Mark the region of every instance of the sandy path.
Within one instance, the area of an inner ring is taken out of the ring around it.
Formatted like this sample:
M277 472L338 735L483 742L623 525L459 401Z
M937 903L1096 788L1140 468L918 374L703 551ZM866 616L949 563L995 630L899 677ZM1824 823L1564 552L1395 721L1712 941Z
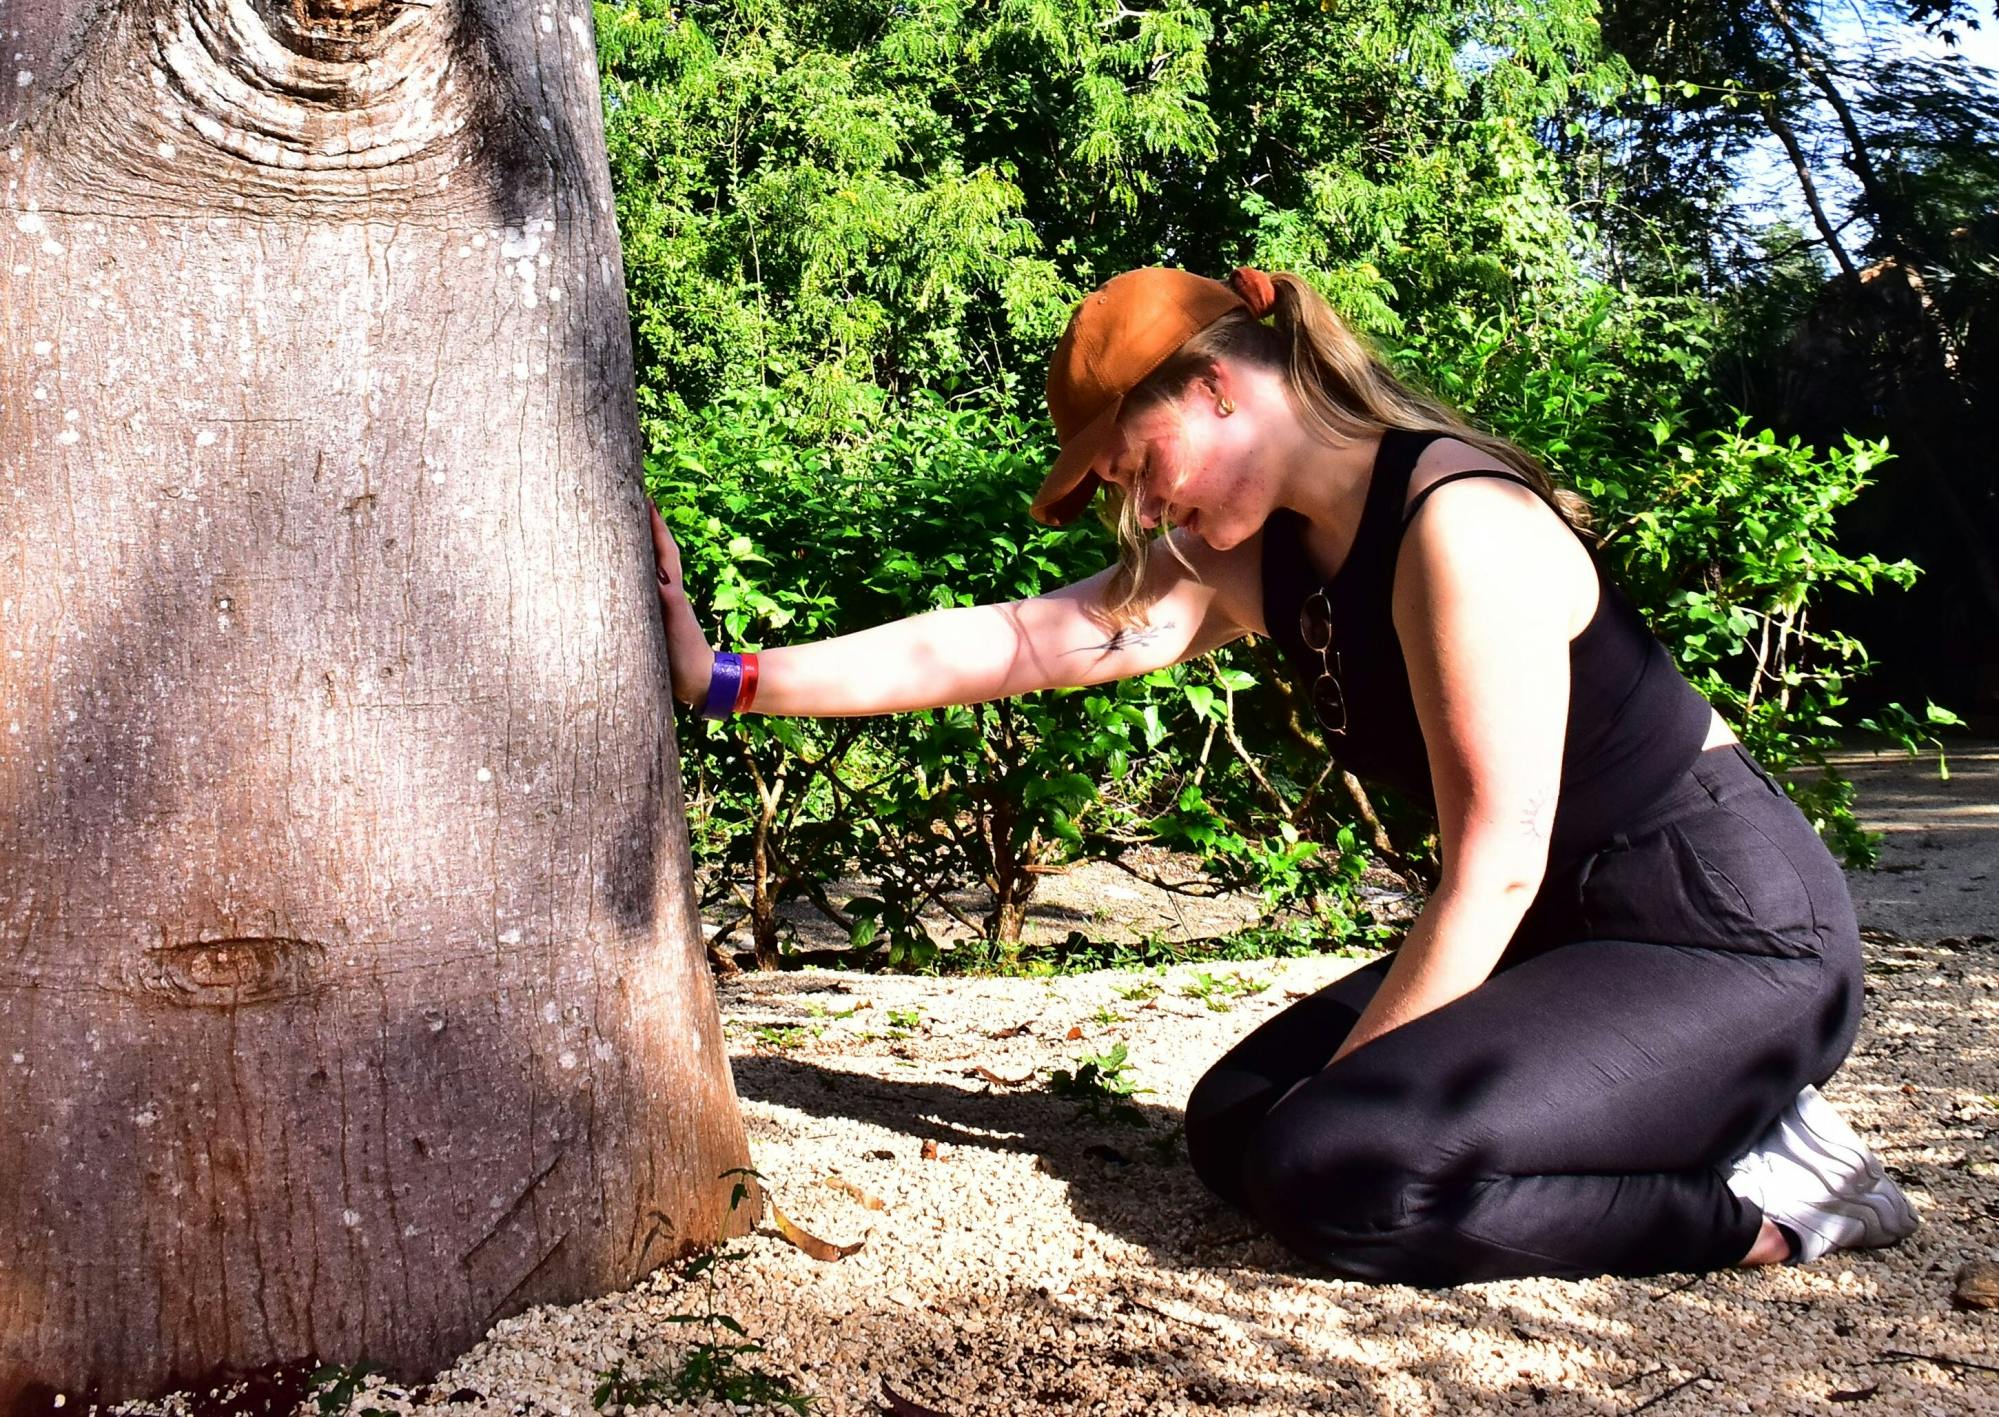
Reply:
M947 1414L1300 1413L1999 1413L1999 1370L1999 1356L1999 1313L1953 1310L1951 1275L1967 1257L1999 1258L1999 913L1980 879L1999 858L1999 745L1953 755L1954 783L1938 785L1905 759L1854 761L1870 823L1891 832L1883 870L1854 878L1869 939L1870 1012L1856 1055L1827 1091L1876 1146L1925 1217L1918 1235L1889 1252L1839 1255L1809 1267L1631 1281L1516 1281L1432 1292L1331 1281L1301 1266L1201 1190L1171 1132L1187 1092L1205 1065L1263 1018L1357 963L1330 958L1208 967L1210 977L1250 981L1215 1010L1188 994L1200 970L1075 976L1055 981L888 978L813 973L741 978L722 989L736 1073L759 1167L794 1220L832 1241L867 1240L850 1259L820 1264L763 1230L721 1272L719 1299L825 1414L875 1413L884 1378L906 1396ZM427 1388L408 1394L372 1381L353 1404L395 1412L441 1403L458 1412L585 1414L604 1369L671 1371L694 1335L665 1318L701 1308L701 1292L663 1274L627 1294L513 1318ZM1045 1088L1045 1071L1120 1042L1127 1046L1145 1127L1087 1121ZM832 1175L881 1202L879 1211L821 1182ZM1149 977L1158 995L1128 998Z
M1155 1153L1201 1069L1256 1022L1356 963L1327 958L1208 969L1269 985L1217 1012L1183 993L1200 971L1178 966L1149 1002L1119 997L1144 976L1099 974L1052 981L849 978L824 974L742 979L724 989L736 1067L758 1162L793 1218L831 1240L868 1239L853 1258L824 1265L763 1234L725 1275L721 1300L828 1414L873 1413L883 1378L911 1398L950 1413L1454 1413L1530 1409L1554 1413L1999 1412L1999 1372L1938 1364L1916 1354L1999 1368L1999 1314L1953 1310L1950 1278L1965 1258L1999 1255L1999 914L1979 878L1999 861L1999 744L1952 754L1952 782L1905 758L1851 757L1869 825L1889 832L1882 870L1854 878L1869 939L1870 1014L1856 1055L1828 1092L1875 1144L1925 1216L1919 1234L1890 1252L1838 1256L1809 1267L1642 1281L1517 1281L1433 1293L1317 1277L1204 1193L1173 1143ZM492 1411L585 1412L595 1373L621 1358L632 1368L671 1366L687 1337L660 1316L696 1308L695 1296L661 1277L629 1295L512 1320L436 1385L484 1392ZM1146 1130L1086 1121L1040 1086L995 1087L969 1068L1017 1079L1122 1041L1142 1086ZM833 1174L882 1200L879 1213L820 1181ZM890 1010L920 1010L915 1027L891 1029ZM1879 932L1920 930L1928 944Z

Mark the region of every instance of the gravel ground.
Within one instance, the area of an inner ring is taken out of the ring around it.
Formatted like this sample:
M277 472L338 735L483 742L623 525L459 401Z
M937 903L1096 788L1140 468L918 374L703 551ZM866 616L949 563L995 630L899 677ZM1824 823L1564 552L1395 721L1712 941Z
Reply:
M1999 860L1999 747L1947 786L1902 759L1868 768L1890 781L1873 824L1921 834L1905 842L1947 913L1914 911L1903 857L1853 881L1869 933L1869 1015L1856 1054L1827 1093L1876 1146L1926 1222L1913 1238L1886 1252L1838 1255L1808 1267L1638 1280L1503 1282L1435 1292L1341 1282L1310 1272L1201 1190L1175 1131L1182 1101L1204 1066L1265 1017L1359 963L1333 958L1206 966L1147 974L1105 973L1047 981L865 977L816 972L728 980L721 996L755 1159L780 1207L811 1234L860 1249L823 1263L761 1227L718 1272L714 1303L766 1347L761 1359L830 1415L884 1412L883 1387L942 1413L1719 1413L1999 1413L1999 1312L1954 1309L1952 1276L1967 1259L1999 1259L1999 910L1978 882ZM449 1401L456 1412L587 1414L602 1371L673 1372L698 1333L668 1317L704 1311L705 1289L664 1273L625 1294L514 1317L425 1389L406 1394L372 1380L353 1403L395 1412ZM1087 1118L1048 1089L1047 1072L1118 1044L1126 1046L1141 1126ZM715 1403L664 1410L724 1413Z

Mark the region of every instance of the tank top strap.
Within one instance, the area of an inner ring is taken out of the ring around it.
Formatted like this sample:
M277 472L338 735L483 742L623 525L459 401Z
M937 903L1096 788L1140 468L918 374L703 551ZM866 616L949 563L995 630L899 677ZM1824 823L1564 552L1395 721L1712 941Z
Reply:
M1383 431L1372 470L1360 523L1338 580L1350 587L1391 579L1402 523L1400 512L1415 465L1426 447L1447 435L1441 432L1392 428Z
M1481 468L1458 471L1441 476L1419 492L1402 517L1399 535L1405 532L1419 510L1430 495L1452 482L1472 478L1497 478L1513 481L1540 495L1539 490L1523 475L1514 469ZM1614 586L1615 582L1606 575L1601 556L1590 535L1571 524L1563 517L1564 522L1581 543L1596 569L1600 583Z
M1462 470L1444 475L1436 479L1419 492L1402 517L1402 524L1405 529L1431 495L1445 486L1461 480L1476 478L1497 478L1514 481L1534 491L1533 485L1525 476L1513 470L1492 468Z

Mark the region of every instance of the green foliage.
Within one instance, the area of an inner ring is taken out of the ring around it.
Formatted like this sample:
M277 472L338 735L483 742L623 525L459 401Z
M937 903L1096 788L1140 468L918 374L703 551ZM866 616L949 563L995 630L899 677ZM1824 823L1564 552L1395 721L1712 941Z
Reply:
M683 1282L703 1282L705 1299L701 1313L666 1315L664 1323L706 1326L709 1337L692 1345L671 1371L628 1374L621 1361L600 1374L591 1402L598 1411L620 1411L634 1407L715 1401L741 1408L790 1411L804 1417L818 1404L815 1398L797 1391L790 1379L760 1367L752 1360L763 1351L738 1320L720 1311L717 1269L745 1258L748 1252L727 1246L728 1218L714 1247L689 1258L678 1271ZM752 1167L726 1169L718 1179L732 1181L727 1217L732 1218L751 1193L747 1181L763 1179Z
M1269 982L1232 974L1216 975L1206 971L1198 971L1180 991L1183 996L1199 1000L1211 1012L1228 1012L1235 1002L1268 989Z
M1150 1126L1142 1108L1133 1099L1153 1090L1139 1087L1127 1073L1128 1061L1126 1045L1119 1041L1104 1053L1076 1058L1076 1070L1051 1069L1049 1087L1053 1095L1077 1103L1076 1116L1102 1123L1111 1123L1145 1129Z
M380 1371L375 1364L363 1362L350 1365L322 1365L310 1374L308 1381L320 1417L333 1417L347 1412L370 1374ZM361 1408L356 1417L385 1417L381 1410L372 1406Z
M1245 260L1310 276L1416 380L1535 452L1595 502L1610 552L1679 661L1772 768L1820 765L1866 652L1823 626L1827 594L1906 584L1913 568L1839 550L1834 520L1885 454L1877 440L1816 452L1742 426L1710 387L1717 348L1781 327L1812 288L1811 258L1795 250L1763 300L1702 295L1680 228L1648 207L1649 258L1633 261L1619 167L1633 113L1702 102L1717 116L1709 157L1724 166L1765 33L1732 19L1618 12L1625 48L1608 54L1586 0L1527 7L1333 0L1319 7L1167 0L1144 11L1088 0L909 6L872 0L633 4L597 6L609 137L649 443L646 483L680 542L696 607L721 643L744 648L839 635L935 608L1027 598L1089 576L1112 556L1099 528L1040 529L1024 507L1053 450L1037 396L1049 346L1076 294L1119 269L1164 260L1216 273ZM1412 882L1427 869L1424 821L1390 793L1361 821L1268 644L1247 642L1140 680L985 704L864 719L683 721L691 823L707 908L772 964L783 952L782 906L803 901L838 926L862 968L1043 971L1381 944L1358 888L1378 842ZM1021 923L1044 869L1145 844L1194 853L1210 890L1255 892L1262 918L1224 942L1022 946ZM1794 792L1851 860L1867 855L1844 785L1825 770ZM1699 34L1705 68L1644 63L1636 38ZM1904 191L1943 210L1949 177L1910 141ZM942 914L979 938L945 953L927 925ZM1700 175L1685 166L1656 175L1655 197ZM859 875L870 886L840 899L827 883Z
M988 968L1018 964L1020 920L1043 867L1145 840L1200 849L1219 886L1256 886L1273 914L1316 895L1331 933L1345 935L1360 916L1353 897L1366 858L1339 822L1293 824L1237 758L1221 763L1212 746L1253 677L1217 658L1106 686L947 709L847 721L749 717L714 725L688 717L684 732L694 850L711 869L705 905L720 906L733 889L752 927L786 901L807 900L847 934L857 962L910 970L935 969L941 956L923 918L965 882L979 883L993 903L982 919L959 918L992 946L981 954ZM679 542L696 608L724 642L744 646L841 634L932 609L1024 599L1097 571L1110 553L1104 536L1039 529L1021 515L1047 451L1023 419L915 395L893 425L846 428L847 441L828 445L813 436L817 425L770 397L690 413L647 467L649 487ZM858 865L876 882L874 892L835 902L822 887Z
M1868 668L1864 648L1848 635L1811 626L1813 603L1829 588L1870 593L1878 580L1906 588L1918 573L1913 564L1842 552L1835 542L1835 515L1867 485L1867 474L1888 457L1885 445L1848 438L1846 447L1820 456L1794 438L1781 442L1768 430L1751 433L1744 419L1734 428L1683 439L1663 417L1653 431L1663 458L1621 504L1612 507L1627 583L1654 609L1654 626L1692 682L1723 712L1751 752L1773 773L1811 764L1822 768L1815 781L1791 782L1791 796L1852 865L1871 862L1875 847L1852 819L1850 786L1825 767L1851 680Z
M1136 10L1103 0L1015 0L996 6L906 5L873 0L667 4L596 5L609 149L639 354L641 410L650 432L715 398L773 386L813 415L877 416L913 387L978 386L1030 405L1046 351L1079 293L1117 270L1162 259L1215 271L1249 259L1315 276L1364 326L1393 329L1412 307L1466 299L1487 310L1514 302L1528 286L1574 275L1565 195L1537 129L1578 102L1607 102L1629 79L1622 65L1598 56L1593 7L1582 0L1471 11L1458 4L1350 0L1318 7L1171 0Z
M762 1025L752 1030L752 1037L758 1045L778 1050L788 1050L804 1046L809 1037L808 1030L800 1025Z

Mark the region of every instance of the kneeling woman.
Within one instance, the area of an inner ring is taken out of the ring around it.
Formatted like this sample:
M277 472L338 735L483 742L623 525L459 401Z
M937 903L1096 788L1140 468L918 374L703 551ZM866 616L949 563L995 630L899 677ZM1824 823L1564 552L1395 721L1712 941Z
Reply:
M1298 1253L1351 1277L1432 1285L1526 1275L1638 1274L1812 1258L1835 1246L1890 1244L1916 1221L1880 1165L1816 1093L1851 1048L1863 1000L1858 930L1841 873L1807 822L1677 669L1597 561L1579 509L1526 454L1411 391L1296 277L1241 270L1228 283L1155 268L1120 275L1080 304L1053 356L1047 392L1062 450L1031 510L1051 524L1075 517L1105 484L1121 539L1121 563L1081 583L1018 603L941 610L840 638L742 656L712 653L682 591L676 548L653 516L676 696L716 712L851 716L970 702L1144 674L1253 634L1282 646L1343 764L1435 803L1443 879L1401 948L1269 1020L1213 1066L1188 1099L1185 1131L1196 1172Z

